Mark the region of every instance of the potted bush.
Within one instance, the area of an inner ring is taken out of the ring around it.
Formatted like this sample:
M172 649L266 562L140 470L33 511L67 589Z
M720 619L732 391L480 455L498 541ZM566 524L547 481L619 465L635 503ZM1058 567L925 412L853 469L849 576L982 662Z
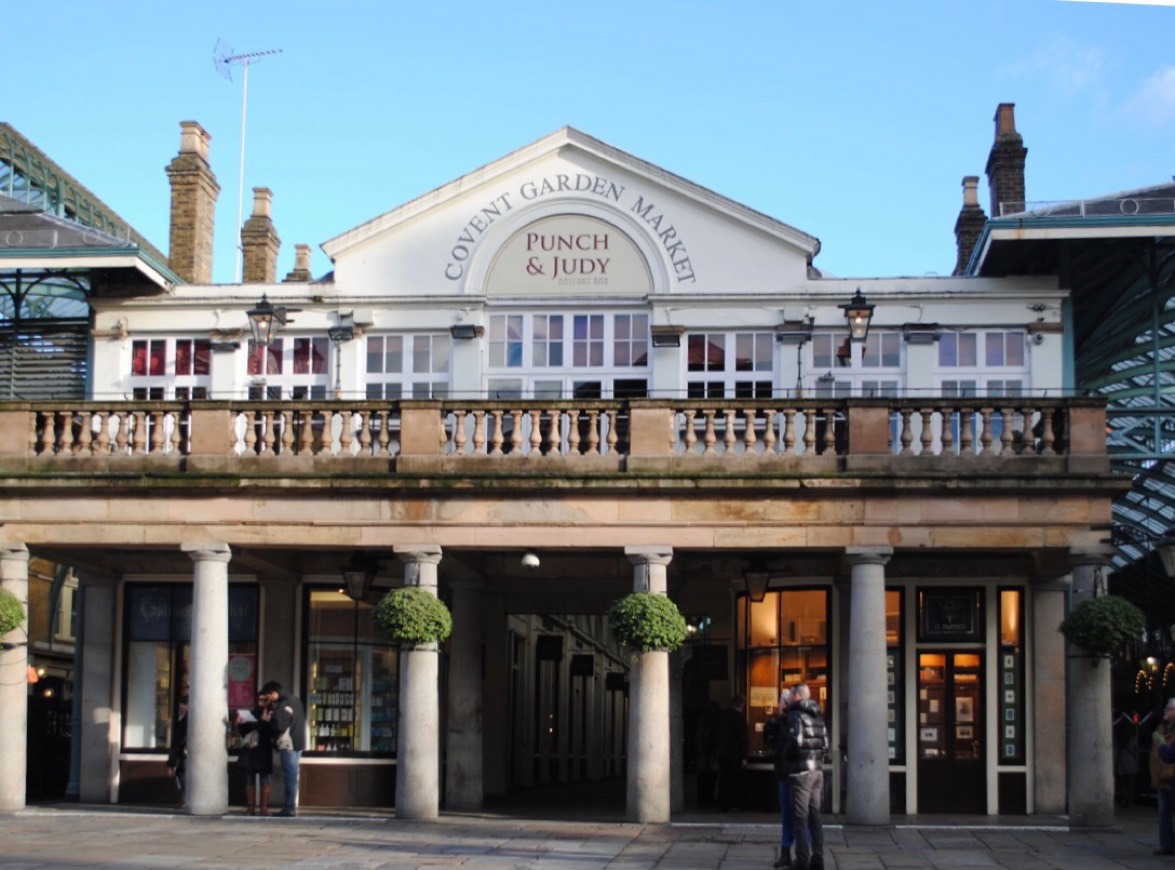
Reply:
M1119 650L1123 645L1138 641L1146 632L1146 620L1141 610L1122 596L1116 595L1106 595L1084 600L1077 604L1060 625L1060 630L1069 642L1096 657L1107 657Z
M393 589L376 606L373 613L373 619L378 629L389 639L409 644L424 645L441 642L451 634L452 628L451 614L445 604L436 595L415 586Z
M671 651L681 646L687 635L686 622L677 607L667 596L650 593L632 593L614 602L608 613L609 625L613 634L623 645L645 652L660 650Z
M4 635L18 628L24 620L24 607L17 597L11 592L5 589L0 589L0 635Z

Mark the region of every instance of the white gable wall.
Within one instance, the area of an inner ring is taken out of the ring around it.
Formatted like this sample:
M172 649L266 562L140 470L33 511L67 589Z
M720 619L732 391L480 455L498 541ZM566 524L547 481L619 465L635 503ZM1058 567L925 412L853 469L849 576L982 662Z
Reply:
M645 256L656 293L776 292L795 288L806 279L809 252L787 237L788 228L748 211L741 212L721 198L696 188L676 187L569 146L502 175L487 178L425 208L399 221L392 214L376 234L335 249L335 280L342 295L482 295L498 247L533 221L558 215L581 214L610 224L626 235Z

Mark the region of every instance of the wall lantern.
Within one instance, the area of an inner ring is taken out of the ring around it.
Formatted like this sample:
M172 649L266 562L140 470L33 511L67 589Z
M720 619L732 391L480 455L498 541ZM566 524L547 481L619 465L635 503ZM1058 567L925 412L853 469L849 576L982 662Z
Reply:
M342 324L329 327L328 332L329 339L337 344L348 342L354 338L354 326L347 324Z
M484 333L484 327L476 324L468 323L458 323L450 326L450 333L452 338L456 340L469 340L481 337Z
M681 337L685 331L684 327L670 325L650 326L651 343L654 348L676 348L681 346Z
M291 313L300 312L301 308L287 308L283 306L273 306L267 298L267 294L263 294L261 300L252 308L246 311L250 324L255 344L259 346L269 346L278 332L288 323L293 321L287 316Z
M356 602L364 601L371 589L379 567L378 556L366 556L357 551L353 553L348 564L341 569L346 594Z
M855 341L864 341L867 335L875 306L867 302L859 287L848 303L844 303L839 306L843 309L850 328L850 338Z
M770 576L767 572L750 571L743 574L743 579L744 587L750 599L753 603L760 603L764 601L767 591Z

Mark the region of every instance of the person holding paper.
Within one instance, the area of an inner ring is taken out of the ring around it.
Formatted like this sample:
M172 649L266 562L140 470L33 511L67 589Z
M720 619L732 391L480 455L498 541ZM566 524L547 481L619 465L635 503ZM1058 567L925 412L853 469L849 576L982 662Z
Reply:
M242 739L237 762L246 774L246 791L247 815L267 816L271 787L270 780L273 770L273 740L274 736L273 715L267 694L259 692L253 710L239 709L235 712L234 725Z

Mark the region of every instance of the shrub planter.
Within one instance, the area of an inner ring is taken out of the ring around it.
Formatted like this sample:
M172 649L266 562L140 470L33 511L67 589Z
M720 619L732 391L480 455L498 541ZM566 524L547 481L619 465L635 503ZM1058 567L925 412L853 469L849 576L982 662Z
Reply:
M14 594L6 589L0 589L0 636L5 635L21 626L25 619L24 606Z
M385 637L403 644L427 647L441 642L448 638L452 631L452 617L446 605L435 595L419 587L411 586L392 590L376 606L373 612L373 619L377 627Z
M1094 665L1101 659L1112 655L1128 644L1138 642L1147 630L1145 616L1135 605L1119 595L1106 595L1084 600L1078 603L1060 625L1060 630L1065 636L1068 642L1090 654Z
M686 621L676 606L667 596L653 593L632 593L614 602L608 613L609 625L614 636L624 645L642 652L661 651L672 651L681 646L687 636Z

